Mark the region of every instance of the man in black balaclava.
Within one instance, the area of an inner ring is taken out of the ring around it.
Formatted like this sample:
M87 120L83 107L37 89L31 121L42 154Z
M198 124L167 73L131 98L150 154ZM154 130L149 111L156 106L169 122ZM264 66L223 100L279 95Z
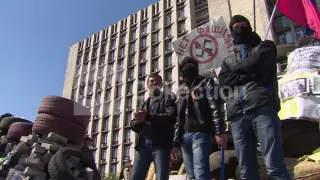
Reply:
M175 101L171 96L171 94L164 94L163 90L161 92L163 79L158 73L150 74L147 80L147 86L149 90L149 97L139 108L134 114L134 119L132 120L130 125L132 130L137 133L133 168L131 175L131 180L145 180L151 162L154 162L156 173L156 180L168 180L170 171L170 155L172 147L173 134L174 130L174 125L176 122L176 116L177 114Z
M176 159L179 153L179 149L181 146L184 165L187 173L188 179L207 180L211 179L209 160L212 135L215 135L217 143L225 148L227 145L227 139L224 133L225 131L225 126L222 111L222 102L219 96L216 96L219 90L218 86L211 77L206 77L199 75L198 62L188 57L179 64L180 75L182 73L183 83L179 88L178 95L178 115L174 139L174 147L172 151L172 158Z
M240 168L241 179L257 180L260 179L257 157L257 140L260 144L263 152L268 175L268 179L287 180L291 179L284 163L284 155L281 141L280 120L277 114L280 109L280 101L278 95L277 68L276 63L276 57L277 53L275 44L270 40L261 41L260 37L253 31L249 22L246 18L240 15L235 15L231 20L229 26L235 45L235 54L234 58L227 58L222 64L219 76L219 84L225 91L224 95L227 106L227 117L230 122L231 126L235 149L236 149Z

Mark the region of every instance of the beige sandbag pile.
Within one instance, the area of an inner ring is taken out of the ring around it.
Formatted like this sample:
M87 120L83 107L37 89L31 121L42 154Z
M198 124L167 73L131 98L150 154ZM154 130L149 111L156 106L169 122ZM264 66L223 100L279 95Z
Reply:
M294 158L285 158L285 163L293 180L320 180L320 164L316 163L312 161L303 161L299 162L298 159ZM262 158L258 158L259 164L261 168L260 173L261 180L267 180L266 171L264 162ZM240 176L239 169L237 166L236 173L236 180L240 180Z

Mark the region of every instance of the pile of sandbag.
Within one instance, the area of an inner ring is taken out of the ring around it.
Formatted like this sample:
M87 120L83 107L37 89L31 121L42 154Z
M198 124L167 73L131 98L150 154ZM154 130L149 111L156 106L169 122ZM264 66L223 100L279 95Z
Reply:
M45 96L42 101L35 121L30 131L22 133L16 133L20 136L19 141L14 145L12 150L8 153L0 171L0 177L5 177L9 180L13 177L19 179L48 180L46 179L57 180L65 179L72 180L97 180L101 179L100 174L97 169L94 160L93 154L84 149L83 145L86 135L86 129L90 120L90 111L80 104L64 98L56 96ZM15 127L19 126L19 124L12 126ZM16 140L17 136L12 139ZM8 140L13 138L7 138ZM8 132L8 134L13 134Z

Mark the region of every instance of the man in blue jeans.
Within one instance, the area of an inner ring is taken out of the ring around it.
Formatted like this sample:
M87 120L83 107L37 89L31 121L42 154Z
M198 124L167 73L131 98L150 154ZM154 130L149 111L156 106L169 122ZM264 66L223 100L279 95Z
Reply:
M183 78L183 84L179 87L178 98L178 115L174 139L174 147L172 151L173 158L175 159L181 146L184 165L187 173L188 179L193 180L211 180L209 158L211 151L212 135L215 135L218 144L226 148L227 144L227 139L225 133L225 125L222 110L223 105L219 95L219 88L218 86L211 77L206 77L199 75L198 62L188 57L179 64L179 68Z
M134 118L131 122L131 129L137 133L136 140L134 163L131 175L131 180L144 180L148 171L151 162L153 161L156 169L156 180L169 180L170 162L170 153L172 146L174 128L173 128L176 121L176 108L175 99L172 99L171 95L161 91L162 85L162 77L158 74L152 74L148 77L147 84L150 93L149 97L138 110L134 114Z
M284 155L281 142L280 121L277 113L280 109L280 101L278 95L278 89L276 59L277 53L275 44L271 41L261 41L260 37L252 29L249 21L244 17L240 15L236 15L231 20L229 27L235 43L235 56L227 59L223 62L219 76L219 84L226 96L227 112L228 120L231 120L231 127L233 139L239 162L240 172L242 180L259 180L259 167L257 159L257 141L260 143L266 165L268 178L270 180L291 180L290 176L284 162Z

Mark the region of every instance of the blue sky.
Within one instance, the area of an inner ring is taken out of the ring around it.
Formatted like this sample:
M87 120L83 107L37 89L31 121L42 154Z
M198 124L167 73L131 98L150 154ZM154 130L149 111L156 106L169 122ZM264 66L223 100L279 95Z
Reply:
M42 98L47 95L62 95L63 84L69 50L69 46L118 21L139 10L157 1L158 0L54 0L2 0L0 3L0 106L0 114L8 112L21 116L33 121L37 113L37 109Z

